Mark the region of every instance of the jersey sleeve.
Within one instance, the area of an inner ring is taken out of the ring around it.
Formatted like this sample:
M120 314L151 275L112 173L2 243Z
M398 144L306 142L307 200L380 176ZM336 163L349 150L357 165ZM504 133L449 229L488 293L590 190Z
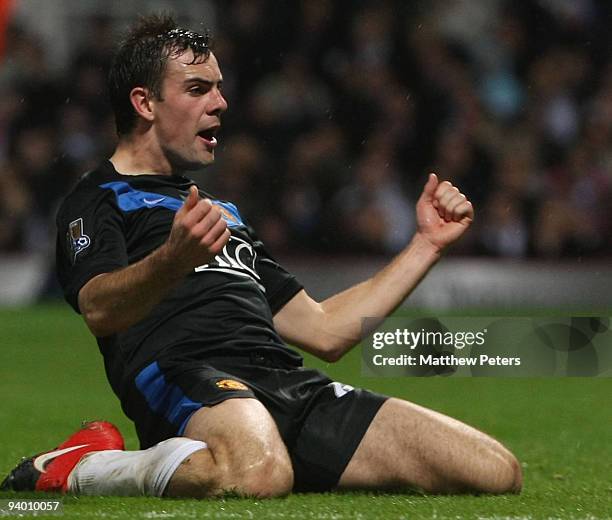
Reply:
M256 261L256 269L261 278L261 282L266 290L265 295L273 315L276 313L303 288L302 284L290 273L281 266L267 251L263 244L256 236L251 227L249 230L254 239L254 247L257 254Z
M88 190L84 189L75 191L66 198L58 213L56 222L57 226L56 261L59 281L63 289L66 300L79 313L78 292L91 279L97 275L115 270L128 265L128 261L123 218L116 204L112 191L93 188Z

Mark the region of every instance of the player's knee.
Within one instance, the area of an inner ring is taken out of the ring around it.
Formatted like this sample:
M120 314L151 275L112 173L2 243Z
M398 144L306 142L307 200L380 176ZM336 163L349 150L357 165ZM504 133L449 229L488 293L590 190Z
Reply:
M183 462L166 490L165 496L201 498L229 493L235 493L242 496L273 497L286 495L291 492L293 485L293 472L291 463L287 454L280 452L276 453L263 451L254 456L235 459L221 457L215 460L210 453L199 453L190 457Z
M522 472L518 460L500 444L498 449L491 447L478 455L479 459L478 470L467 473L462 472L449 474L439 471L432 471L422 484L422 488L427 492L439 494L458 493L480 493L495 494L518 493L522 490Z
M522 473L520 464L514 455L504 448L502 448L490 455L490 459L479 483L477 486L477 491L496 494L515 493L519 493L522 488Z
M522 484L523 482L521 466L515 456L508 452L507 451L506 457L503 483L502 481L503 487L500 493L520 493L522 489Z
M241 494L263 498L284 496L290 493L293 487L294 476L291 462L287 454L283 453L275 453L269 452L261 455L258 459L256 464L251 466L247 469L243 470L243 476L239 491Z
M236 450L228 451L220 450L216 459L215 470L212 476L212 487L222 492L232 492L242 496L270 497L283 496L291 492L293 485L293 471L291 462L284 445L278 446L271 445L265 448L257 448L251 445L247 455Z

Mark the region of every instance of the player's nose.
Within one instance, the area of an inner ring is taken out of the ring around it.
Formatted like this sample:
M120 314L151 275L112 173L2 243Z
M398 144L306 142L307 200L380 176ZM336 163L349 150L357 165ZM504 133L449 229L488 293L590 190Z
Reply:
M218 115L226 111L228 107L227 101L219 89L215 88L211 93L212 94L211 101L209 107L208 113L212 115Z

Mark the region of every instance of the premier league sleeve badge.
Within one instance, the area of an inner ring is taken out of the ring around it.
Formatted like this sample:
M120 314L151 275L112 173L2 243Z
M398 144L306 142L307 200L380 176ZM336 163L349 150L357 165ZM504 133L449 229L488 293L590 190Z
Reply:
M83 233L83 221L82 217L70 222L68 232L66 236L68 245L71 255L71 260L73 264L76 262L77 255L90 246L91 242L90 237Z

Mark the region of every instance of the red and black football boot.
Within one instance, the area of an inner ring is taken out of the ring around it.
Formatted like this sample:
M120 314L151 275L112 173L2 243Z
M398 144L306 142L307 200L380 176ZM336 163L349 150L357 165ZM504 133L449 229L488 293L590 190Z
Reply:
M114 425L105 421L95 421L86 423L63 443L53 450L35 455L22 461L17 467L13 469L0 485L0 491L41 491L66 493L68 476L82 457L94 451L111 450L124 450L124 441L122 435Z

